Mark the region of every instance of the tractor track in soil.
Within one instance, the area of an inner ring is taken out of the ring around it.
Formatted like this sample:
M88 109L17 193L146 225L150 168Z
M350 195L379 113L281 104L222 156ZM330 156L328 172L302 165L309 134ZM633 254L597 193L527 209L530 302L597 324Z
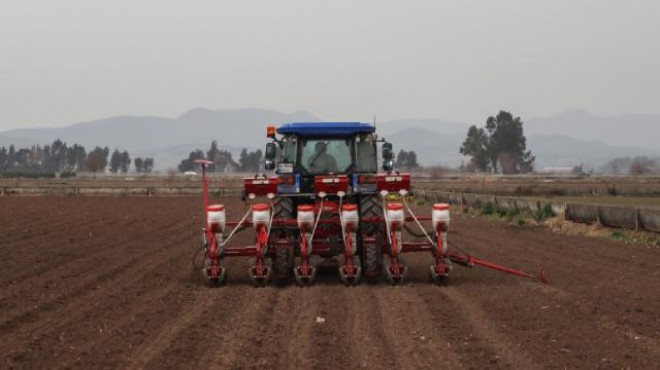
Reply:
M304 289L295 286L252 288L248 275L249 258L225 259L229 281L224 287L206 288L200 272L191 268L190 259L199 243L201 201L196 198L0 198L0 282L0 367L11 369L36 368L240 369L339 368L418 369L562 369L566 368L653 369L660 360L660 254L657 248L617 243L608 240L556 234L540 228L512 226L495 220L454 217L450 233L450 242L467 248L476 256L532 273L544 266L551 282L549 286L482 268L466 269L456 265L448 287L428 284L429 255L405 255L410 271L407 284L393 287L383 283L344 287L334 271L319 272L317 285ZM225 199L231 218L242 217L242 203L237 199ZM239 234L235 245L250 244L251 234Z

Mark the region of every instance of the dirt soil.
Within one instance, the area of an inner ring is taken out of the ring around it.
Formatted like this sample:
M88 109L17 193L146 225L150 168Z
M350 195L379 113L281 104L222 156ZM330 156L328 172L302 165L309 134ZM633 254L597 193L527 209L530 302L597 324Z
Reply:
M104 198L50 197L16 198L0 198L0 367L11 369L35 368L264 369L437 369L441 368L462 369L655 369L660 362L660 249L593 238L563 235L539 228L514 226L491 220L455 217L451 226L450 240L479 256L508 266L533 271L544 266L551 281L549 286L491 270L456 267L449 286L430 285L427 272L430 255L412 254L405 257L411 271L407 285L367 284L349 288L342 285L336 273L324 273L314 287L255 288L250 285L247 258L227 259L229 284L210 290L191 266L192 253L198 248L203 215L199 198ZM241 216L242 204L237 200L226 201L233 219ZM248 244L252 236L246 233L238 242Z

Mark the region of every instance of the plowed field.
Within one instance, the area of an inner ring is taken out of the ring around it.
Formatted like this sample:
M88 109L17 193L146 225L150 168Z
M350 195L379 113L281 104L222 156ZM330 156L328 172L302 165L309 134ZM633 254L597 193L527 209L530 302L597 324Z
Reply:
M555 234L545 230L480 219L454 217L449 239L471 250L475 255L513 267L533 271L543 265L552 284L544 285L491 270L455 268L449 287L432 286L427 279L428 254L405 256L411 271L407 285L393 287L384 283L346 288L335 273L323 273L314 287L252 288L247 272L250 260L243 258L227 259L229 284L213 290L204 286L200 272L191 268L191 257L198 246L203 215L199 198L101 198L53 197L21 198L0 198L0 368L18 368L283 369L441 369L548 369L605 368L657 369L660 365L660 249L612 242L607 240ZM240 217L243 207L238 200L228 202L231 217ZM238 241L248 243L251 235L246 234Z

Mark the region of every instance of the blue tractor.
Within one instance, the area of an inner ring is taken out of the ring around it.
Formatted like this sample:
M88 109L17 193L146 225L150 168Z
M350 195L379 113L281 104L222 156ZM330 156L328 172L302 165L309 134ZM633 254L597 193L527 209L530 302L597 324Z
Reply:
M271 139L265 149L265 169L272 173L244 178L243 200L247 203L246 212L240 221L226 221L224 204L209 205L205 168L212 162L201 160L206 218L203 239L204 263L202 270L210 285L217 285L226 281L225 257L252 256L255 263L248 269L253 285L264 286L271 281L284 286L293 280L302 287L314 283L318 266L330 260L327 265L337 269L341 281L348 285L358 284L362 279L375 282L384 277L394 285L403 282L408 268L399 257L406 252L426 252L432 255L428 269L430 280L435 283L445 283L452 269L452 262L467 267L478 265L529 278L536 278L522 271L508 268L464 254L459 254L447 249L447 235L450 222L449 203L435 203L430 217L417 217L407 202L411 194L410 174L394 171L392 144L378 138L372 125L356 122L286 123L278 127L267 126L267 137ZM231 247L227 244L236 233L251 229L255 231L254 245ZM409 224L413 224L419 229L417 241L403 241L404 229L415 235ZM379 173L377 151L381 147L381 169ZM542 270L538 280L546 282Z

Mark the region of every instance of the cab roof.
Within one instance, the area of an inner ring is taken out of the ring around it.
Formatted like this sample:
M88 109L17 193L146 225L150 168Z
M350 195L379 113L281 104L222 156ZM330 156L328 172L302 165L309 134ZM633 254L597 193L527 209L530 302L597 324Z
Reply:
M277 129L277 133L287 135L292 134L302 136L350 136L363 133L371 133L375 132L375 127L367 123L355 122L295 122L280 125Z

